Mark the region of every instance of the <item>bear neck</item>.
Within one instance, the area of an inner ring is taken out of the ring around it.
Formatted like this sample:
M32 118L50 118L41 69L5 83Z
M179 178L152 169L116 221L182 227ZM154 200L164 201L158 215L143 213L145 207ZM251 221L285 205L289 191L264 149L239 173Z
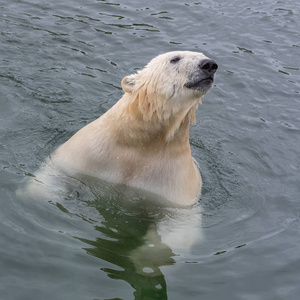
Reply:
M195 113L199 101L189 108L171 115L167 119L161 118L155 113L152 116L150 120L145 120L142 111L137 111L134 116L127 113L128 102L124 101L121 99L111 110L107 117L107 123L113 126L108 126L111 136L116 140L117 144L123 147L127 147L134 148L139 151L148 152L171 151L177 153L184 151L190 151L189 136L189 127L191 123L195 122Z

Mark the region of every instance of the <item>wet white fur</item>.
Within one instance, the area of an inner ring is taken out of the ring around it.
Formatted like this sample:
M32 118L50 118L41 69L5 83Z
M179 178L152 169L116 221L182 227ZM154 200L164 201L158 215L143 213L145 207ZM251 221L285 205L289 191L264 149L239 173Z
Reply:
M58 169L72 177L81 174L87 174L114 183L120 183L136 188L145 190L158 195L169 201L182 205L190 205L196 202L199 197L201 189L201 177L197 167L191 155L189 140L189 124L195 120L195 112L201 97L206 91L188 89L184 85L197 69L201 60L208 58L201 53L186 51L178 51L163 54L156 57L142 70L123 79L122 86L125 92L122 98L109 110L99 118L80 130L51 155L51 160ZM174 64L169 61L177 55L181 57L180 62Z

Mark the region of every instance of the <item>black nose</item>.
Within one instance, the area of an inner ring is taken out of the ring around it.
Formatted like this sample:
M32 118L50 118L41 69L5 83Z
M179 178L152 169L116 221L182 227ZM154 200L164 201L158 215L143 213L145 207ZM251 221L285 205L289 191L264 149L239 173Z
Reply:
M201 69L207 73L211 75L213 75L216 71L218 68L218 66L214 60L208 59L204 59L204 61L203 59L199 65L200 69Z

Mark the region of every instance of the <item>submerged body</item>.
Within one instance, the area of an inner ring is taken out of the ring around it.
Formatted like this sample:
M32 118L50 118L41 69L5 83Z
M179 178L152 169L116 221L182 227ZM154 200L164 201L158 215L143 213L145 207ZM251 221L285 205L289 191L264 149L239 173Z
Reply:
M196 202L200 194L202 182L199 171L192 157L189 141L189 124L195 121L195 112L201 97L209 90L212 85L217 67L216 63L200 53L185 51L177 51L163 54L155 58L142 70L137 73L124 78L121 83L125 94L114 106L98 119L89 124L80 130L51 155L51 160L57 168L72 177L81 174L87 174L114 183L119 183L154 193L169 201L182 205L190 205Z

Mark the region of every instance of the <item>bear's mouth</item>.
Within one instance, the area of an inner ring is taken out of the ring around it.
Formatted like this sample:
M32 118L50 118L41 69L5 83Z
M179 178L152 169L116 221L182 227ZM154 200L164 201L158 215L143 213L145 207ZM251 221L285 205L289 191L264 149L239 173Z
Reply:
M212 85L214 80L213 76L208 76L210 77L203 78L199 80L192 80L188 82L184 85L185 87L190 89L204 91L202 92L206 91L211 88Z

